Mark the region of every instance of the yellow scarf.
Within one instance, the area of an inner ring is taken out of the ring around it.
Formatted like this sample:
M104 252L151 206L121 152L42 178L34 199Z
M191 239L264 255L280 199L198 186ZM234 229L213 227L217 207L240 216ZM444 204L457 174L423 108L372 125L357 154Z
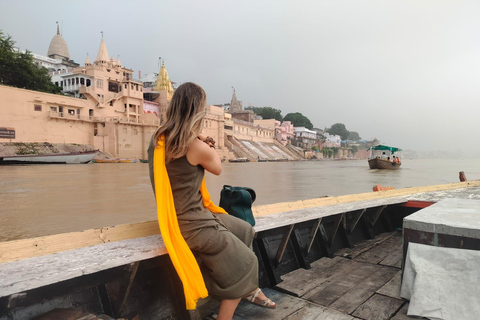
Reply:
M172 262L183 284L187 310L195 310L198 299L207 297L208 293L198 264L194 256L183 237L180 231L174 204L170 182L165 164L165 141L163 135L159 140L155 148L154 155L154 179L158 218L161 234L166 247ZM202 197L204 207L215 213L227 213L222 208L217 206L213 203L207 190L204 176L200 190Z

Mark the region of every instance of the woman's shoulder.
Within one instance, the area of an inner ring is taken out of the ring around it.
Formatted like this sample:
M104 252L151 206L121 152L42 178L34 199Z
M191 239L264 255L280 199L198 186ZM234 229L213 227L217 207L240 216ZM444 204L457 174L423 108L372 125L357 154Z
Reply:
M193 164L193 163L198 164L198 163L205 155L209 150L209 148L207 144L198 139L194 139L196 140L192 141L188 148L186 155L189 162Z

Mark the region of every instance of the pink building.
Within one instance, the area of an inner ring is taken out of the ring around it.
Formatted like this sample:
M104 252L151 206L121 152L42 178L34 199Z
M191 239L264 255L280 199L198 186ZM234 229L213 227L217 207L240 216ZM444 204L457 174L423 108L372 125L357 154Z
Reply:
M285 121L281 123L280 121L275 121L275 136L276 140L283 144L285 146L290 143L290 141L294 138L295 134L293 124L289 121Z

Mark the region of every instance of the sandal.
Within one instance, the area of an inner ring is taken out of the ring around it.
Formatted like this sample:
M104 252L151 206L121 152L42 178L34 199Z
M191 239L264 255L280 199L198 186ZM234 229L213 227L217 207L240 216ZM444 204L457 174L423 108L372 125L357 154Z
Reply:
M267 308L274 309L276 308L276 305L271 299L267 298L266 300L262 300L257 296L262 292L260 288L258 288L250 294L242 298L256 305Z

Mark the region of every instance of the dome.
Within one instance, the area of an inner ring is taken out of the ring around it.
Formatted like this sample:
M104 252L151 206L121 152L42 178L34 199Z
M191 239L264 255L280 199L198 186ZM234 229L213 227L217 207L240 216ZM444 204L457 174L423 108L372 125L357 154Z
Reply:
M60 56L67 59L70 59L70 55L69 52L68 47L63 37L58 33L52 38L48 51L48 55L49 57L56 56Z

